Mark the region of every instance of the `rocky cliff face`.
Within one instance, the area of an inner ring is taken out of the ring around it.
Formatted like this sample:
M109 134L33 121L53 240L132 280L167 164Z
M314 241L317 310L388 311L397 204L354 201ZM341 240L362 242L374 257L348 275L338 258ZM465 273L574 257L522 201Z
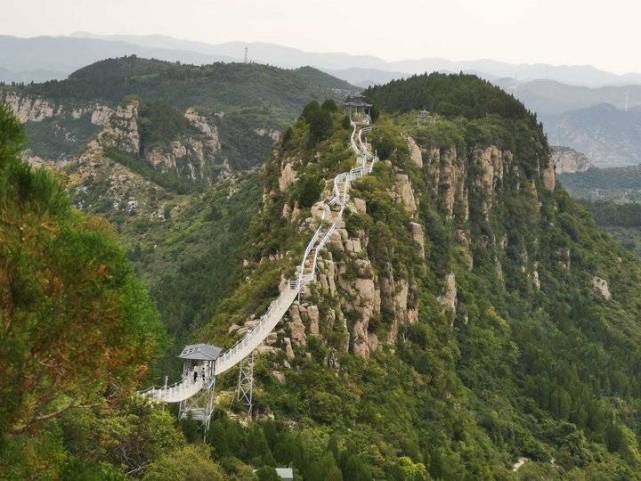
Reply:
M181 135L179 139L173 140L166 146L155 146L148 149L144 152L144 159L151 167L164 173L176 173L179 177L198 183L210 183L227 177L232 174L228 160L221 154L222 148L218 127L211 120L200 114L195 109L191 108L184 113L184 117L188 120L195 131L186 135Z
M529 457L516 476L577 472L576 456L567 454L568 442L579 452L619 456L597 440L595 449L582 440L613 431L611 411L636 412L641 388L633 386L639 354L631 347L641 340L638 315L640 265L607 237L556 182L554 164L537 119L483 82L459 76L432 76L412 90L412 79L394 84L388 99L403 99L380 116L368 138L381 157L372 174L353 183L344 219L320 259L317 279L293 306L261 350L271 354L259 357L261 391L257 396L258 416L272 415L297 429L310 426L365 441L360 453L378 470L382 465L380 453L405 453L429 465L431 479L458 479L469 473L473 479L510 479L518 457ZM319 142L309 141L315 118L301 118L284 137L266 165L263 204L243 251L245 279L218 308L204 336L210 342L231 344L266 308L293 272L323 210L317 201L330 195L328 180L355 164L348 145L350 132L340 112L333 115L332 130ZM440 88L447 107L428 124L416 126L416 112L398 112L407 103L425 105L419 95L429 91L433 107ZM468 102L473 85L489 95L485 103ZM450 98L452 83L469 81L458 97ZM497 466L493 476L490 469L469 469L475 461ZM584 406L595 415L577 416L572 406ZM394 479L381 470L375 478ZM639 463L632 461L628 472L636 472ZM502 111L495 115L485 115L489 108ZM355 443L348 448L358 452L362 444Z
M307 289L302 304L292 306L285 321L285 328L269 342L272 347L280 346L290 359L307 349L310 337L315 337L338 351L350 352L360 357L368 357L385 346L395 346L403 327L417 323L421 315L418 299L420 290L415 277L428 269L424 203L437 205L446 219L461 225L455 237L467 269L474 269L475 247L494 250L497 274L501 279L502 259L512 247L508 234L499 239L498 234L477 238L466 226L473 215L488 222L495 216L508 189L520 190L536 204L540 196L555 189L554 163L544 161L538 169L538 181L527 179L511 152L494 146L473 149L470 153L461 155L456 146L441 147L422 143L405 133L403 149L394 153L393 159L381 159L381 166L387 173L385 183L377 184L377 196L372 196L371 178L353 182L350 202L343 223L339 225L318 265L318 281ZM308 210L302 208L294 196L306 171L322 157L307 159L286 150L275 150L271 163L275 180L263 194L264 210L268 212L279 199L286 199L279 210L283 219L297 230L311 234L318 225L323 211L323 202L316 203ZM412 267L393 262L382 262L377 253L381 246L381 239L372 240L372 230L360 227L371 223L374 210L379 209L382 202L389 202L396 218L402 224L394 235L407 251ZM465 319L465 307L460 311L456 274L450 270L440 275L436 299L444 316ZM532 286L540 286L536 260L522 247L522 268ZM321 198L331 197L331 184L326 181ZM472 195L476 203L471 205Z
M556 174L583 172L589 169L593 166L589 158L584 154L568 147L558 146L554 146L552 149L552 156L555 166Z
M145 129L149 130L149 120L141 112L140 101L133 99L119 105L109 105L98 103L79 105L58 104L39 97L19 95L15 92L4 92L0 97L27 126L32 148L25 154L32 164L62 171L69 175L69 188L77 206L88 211L101 213L113 220L122 218L145 219L162 222L164 205L173 195L174 186L179 185L185 190L192 186L206 186L232 175L233 170L222 151L223 147L216 120L201 114L194 108L187 109L183 114L188 127L167 142L150 144L145 135Z
M4 96L0 97L10 108L21 122L39 122L60 113L60 108L55 106L46 100L37 97L21 96L13 92L7 92Z
M114 109L104 106L97 105L95 110L91 113L92 119L92 123L96 122L104 127L98 137L98 141L101 146L107 148L113 148L134 155L139 155L141 150L139 124L139 102L134 100L123 106L118 106Z
M474 149L470 158L459 155L455 146L446 147L426 146L418 147L412 139L409 146L411 153L416 148L420 149L421 157L427 159L419 165L426 164L428 186L432 194L438 201L449 218L455 217L463 221L469 220L470 210L470 191L475 190L478 194L479 203L477 206L484 217L488 218L492 209L503 190L505 177L510 176L515 185L521 185L525 180L514 163L514 157L511 151L502 150L495 146ZM557 183L552 159L539 170L543 187L547 191L553 192Z
M37 149L31 155L40 162L54 164L59 163L63 165L72 160L79 160L82 156L83 151L93 139L104 149L112 149L129 155L162 174L173 176L188 182L208 184L230 174L230 165L221 152L222 148L218 129L213 120L201 115L193 107L184 112L184 116L192 127L191 131L181 133L174 139L168 139L162 144L146 145L141 128L141 121L149 124L149 121L141 117L139 100L131 100L122 105L110 106L97 103L80 106L57 105L45 99L19 95L11 91L4 96L4 100L19 118L38 133L43 128L32 124L41 124L45 121L50 141L52 130L69 130L68 123L84 123L96 127L97 133L90 139L77 139L72 130L66 133L69 146L66 152L62 152L52 158Z

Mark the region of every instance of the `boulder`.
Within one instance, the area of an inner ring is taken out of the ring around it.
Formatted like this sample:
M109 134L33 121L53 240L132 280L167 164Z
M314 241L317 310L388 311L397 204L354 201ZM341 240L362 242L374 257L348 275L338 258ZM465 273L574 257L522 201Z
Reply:
M608 282L604 279L597 276L593 276L592 282L593 292L599 297L603 299L608 301L612 299L612 296L610 291Z

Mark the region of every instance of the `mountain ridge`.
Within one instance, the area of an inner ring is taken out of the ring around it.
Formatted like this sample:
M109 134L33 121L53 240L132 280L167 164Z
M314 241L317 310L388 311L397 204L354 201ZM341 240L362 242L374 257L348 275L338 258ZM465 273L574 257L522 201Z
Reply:
M524 63L514 64L494 60L482 59L467 61L456 61L440 58L429 58L389 61L370 55L357 55L340 52L306 52L296 48L263 42L246 42L234 41L217 44L179 39L161 35L98 35L85 32L77 32L67 37L45 37L57 42L84 40L91 42L105 42L101 48L113 49L118 45L120 50L106 54L102 58L121 55L155 56L166 60L190 63L209 63L215 60L243 61L245 46L249 47L249 59L288 68L310 65L326 70L338 70L354 68L375 69L386 72L402 72L406 75L435 71L457 72L462 71L477 71L494 78L515 77L522 81L545 78L570 84L583 85L594 87L606 85L641 84L641 74L633 73L619 75L604 71L592 66L552 65L540 63L528 64ZM14 49L19 55L0 55L0 66L13 71L21 71L29 69L6 64L8 59L30 58L32 63L36 60L33 54L25 55L29 50ZM51 51L37 62L41 67L59 56L63 52ZM52 70L67 72L81 66L74 58L74 67L56 68ZM35 38L20 39L14 36L14 42L33 43ZM83 61L88 64L101 58L92 57ZM350 78L360 84L368 78L357 79ZM157 50L141 52L144 48ZM0 37L5 43L9 37Z
M488 83L469 76L430 75L393 83L364 92L380 112L368 139L380 157L372 175L353 182L344 225L338 227L318 261L318 282L307 290L263 348L257 362L261 373L254 400L255 417L283 420L283 427L264 427L269 447L280 463L292 463L305 479L338 469L345 479L405 479L400 464L408 467L410 479L474 480L545 479L559 480L639 477L638 432L633 411L641 389L628 356L639 357L638 292L634 284L641 278L641 264L594 225L594 221L557 184L549 148L537 119L513 98ZM255 319L278 293L277 284L292 273L309 236L322 221L322 200L331 196L331 186L323 181L355 161L347 146L350 129L341 110L331 115L332 125L319 140L309 136L317 117L303 115L281 140L265 167L263 202L243 250L244 277L193 337L224 346L255 326ZM279 448L288 428L295 425L303 451L316 444L318 464ZM222 416L213 422L214 439L221 440L234 424ZM432 118L417 122L418 110L424 107L424 94L433 99ZM217 449L230 456L237 454L233 443L218 442ZM233 384L218 399L231 399ZM331 433L319 440L318 431Z

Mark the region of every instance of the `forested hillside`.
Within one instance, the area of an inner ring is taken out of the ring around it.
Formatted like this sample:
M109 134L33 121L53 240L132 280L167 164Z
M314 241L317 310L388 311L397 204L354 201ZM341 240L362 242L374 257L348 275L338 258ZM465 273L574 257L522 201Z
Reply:
M261 186L257 170L283 131L311 99L339 98L354 89L348 84L309 67L290 70L255 64L215 64L202 67L131 57L101 61L75 72L68 80L0 88L0 100L5 100L25 125L28 137L27 154L30 162L60 170L74 205L84 211L102 216L114 225L128 249L136 271L142 275L172 336L184 337L193 324L204 323L219 297L241 272L237 254L250 219L259 207Z
M170 365L140 378L159 343L157 315L105 226L72 210L56 181L17 162L19 127L7 117L0 127L0 152L2 188L2 320L14 337L0 336L1 365L14 377L0 377L1 394L12 402L2 404L1 478L191 480L196 479L275 480L274 466L293 465L297 481L622 480L639 480L641 327L639 323L641 263L600 229L586 209L574 202L556 181L549 147L536 118L512 97L471 75L423 75L366 91L378 110L369 139L380 158L372 174L353 182L344 223L335 231L319 261L317 280L293 306L256 356L253 419L233 396L238 373L233 371L217 381L217 411L204 444L198 426L187 420L178 427L169 412L130 400L133 387L162 380ZM292 273L321 215L320 200L331 196L331 177L354 166L349 117L332 101L309 103L280 139L259 175L233 176L200 194L178 195L138 175L135 186L150 201L132 206L145 217L113 216L132 247L129 258L143 270L172 333L183 339L228 346L250 328L278 294L279 284ZM33 402L51 383L70 379L44 407ZM32 358L39 374L62 371L56 379L29 377ZM52 352L39 357L39 336L52 343ZM119 176L123 165L112 161L103 175ZM27 427L29 422L62 408L63 413ZM431 119L417 123L417 110L430 109ZM90 193L78 200L104 209ZM72 334L54 344L68 321ZM91 406L63 410L72 402ZM58 359L59 352L82 354Z
M640 386L636 371L641 358L639 321L641 264L599 229L589 214L556 185L548 144L536 119L511 97L473 77L433 75L398 82L366 92L381 111L370 138L381 159L373 175L352 183L352 208L319 264L318 281L291 311L259 357L256 389L257 421L248 429L225 416L234 379L223 380L218 401L221 408L208 439L227 467L235 457L253 465L293 463L302 479L474 480L479 479L637 479L641 462L638 443ZM328 179L354 162L347 144L350 128L343 112L330 105L311 105L284 137L265 169L265 195L261 211L251 224L251 241L243 247L246 277L226 300L215 307L210 324L193 336L227 346L276 295L280 275L290 275L320 213L315 201L329 193ZM416 125L416 110L425 107L437 113L430 122Z
M217 469L206 453L185 446L184 438L169 414L145 405L131 397L138 383L148 374L149 364L161 351L165 339L156 309L141 282L137 279L111 229L102 219L86 216L73 209L59 181L46 171L33 169L19 159L24 143L24 134L20 125L4 107L0 109L0 480L125 480L127 473L139 475L157 460L170 455L195 463L213 479L221 479Z
M637 202L641 201L641 167L636 166L613 168L592 168L586 171L560 175L560 180L567 190L576 198L590 200L609 200L621 203Z
M613 168L592 168L584 172L569 173L559 176L559 180L573 197L580 200L594 216L598 224L603 227L629 250L641 256L641 168L636 166Z
M35 162L53 163L59 167L72 163L101 147L104 155L163 187L182 193L205 187L238 171L258 166L267 155L278 135L311 99L340 98L356 89L347 83L309 67L289 70L257 64L219 63L203 66L185 65L131 56L101 61L78 70L64 80L0 88L0 96L26 124L30 140L30 154Z

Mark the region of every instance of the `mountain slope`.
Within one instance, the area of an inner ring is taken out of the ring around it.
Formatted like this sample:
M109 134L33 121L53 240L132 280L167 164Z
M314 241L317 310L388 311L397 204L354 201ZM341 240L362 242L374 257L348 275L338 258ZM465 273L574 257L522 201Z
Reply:
M636 85L618 86L609 86L597 88L591 88L565 84L548 80L537 80L526 82L518 82L513 79L500 79L493 82L514 95L531 110L535 111L540 115L553 115L603 104L610 104L620 109L635 107L641 104L641 86Z
M608 200L619 204L628 203L641 203L641 166L631 166L611 168L591 168L584 172L568 173L560 176L559 180L574 198L589 200Z
M83 157L97 157L96 149L163 187L183 192L208 185L236 171L257 166L269 151L279 133L310 99L340 98L355 89L350 85L310 67L290 71L257 64L215 64L201 67L130 57L99 62L74 72L67 80L0 89L0 98L7 102L26 124L31 143L31 155L41 162L51 161L60 164Z
M556 185L548 144L536 119L515 100L485 82L469 76L430 75L366 91L382 112L369 139L381 158L372 175L352 183L350 209L319 262L318 279L260 352L255 397L258 418L274 415L277 422L266 422L244 429L220 413L212 425L211 441L223 459L239 458L257 466L271 458L279 464L293 463L305 480L331 472L333 479L440 479L447 480L500 479L637 479L641 460L637 438L640 389L635 367L641 359L641 328L639 320L641 264L596 227L593 220ZM277 294L279 281L290 276L322 212L317 200L332 195L327 180L356 161L348 148L349 126L341 112L331 113L332 124L319 141L309 137L317 118L303 116L282 139L266 167L263 204L244 247L245 275L233 293L216 307L209 325L195 333L196 338L227 346L249 328ZM416 113L428 98L437 114L431 122L417 125ZM224 409L233 380L222 380L219 402Z
M123 449L134 440L134 424L143 417L150 421L151 415L144 408L136 413L128 408L132 391L148 369L147 363L159 350L163 335L157 312L146 291L128 263L125 252L117 242L111 229L103 220L87 216L73 209L60 183L49 172L33 169L20 160L19 155L25 141L21 126L4 107L0 108L0 345L0 479L87 479L101 479L100 475L120 480L123 459L108 458L107 449ZM156 416L156 434L165 439L157 444L154 440L147 446L157 450L175 432L170 417ZM110 430L127 416L132 430L119 436ZM90 443L82 433L96 432L101 429L103 442Z
M131 259L157 301L161 317L171 334L180 338L193 326L207 320L213 303L227 292L228 284L240 275L237 252L247 228L248 217L256 211L260 197L259 179L253 170L262 163L282 131L310 99L339 98L354 87L309 67L291 71L253 64L217 64L199 68L131 57L104 61L82 69L66 80L5 89L0 93L25 124L29 139L29 157L32 163L49 166L62 173L74 204L82 210L103 216L116 226L130 252Z
M309 52L286 46L261 42L229 42L217 44L180 39L162 35L98 35L86 32L77 32L68 37L45 37L23 38L0 36L0 65L14 72L23 72L24 81L63 78L74 70L90 63L112 57L127 55L135 55L185 63L206 64L214 61L237 62L244 58L245 47L248 48L249 60L287 68L295 68L308 65L328 71L349 70L344 78L354 84L363 85L367 82L376 79L389 80L389 73L401 72L397 77L436 71L478 73L481 77L490 79L515 78L522 82L535 81L545 79L566 84L593 88L616 85L637 85L641 83L639 74L618 75L589 66L573 65L519 64L483 59L468 61L458 61L439 58L428 58L387 61L379 57L338 52ZM52 77L47 78L34 74L35 78L30 78L29 73L34 68L51 71Z
M608 104L602 104L583 109L575 110L556 115L548 115L542 117L548 136L554 143L571 147L586 154L597 167L612 167L638 164L641 160L641 141L639 137L639 132L641 128L641 108L637 107L625 111Z
M53 37L44 36L40 37L21 38L2 35L0 39L0 66L15 73L36 70L47 70L56 76L43 79L36 76L24 79L28 81L49 80L53 78L63 79L70 73L80 68L100 60L128 55L135 55L173 62L179 61L184 63L205 64L217 61L232 61L229 57L212 54L203 54L193 51L148 47L125 42L85 38Z
M625 85L641 83L641 77L637 74L619 75L604 71L588 65L562 65L511 63L487 59L460 61L437 58L406 59L397 61L387 61L381 58L369 55L357 55L340 52L308 52L292 47L262 42L228 42L221 44L213 44L189 41L160 35L105 35L101 36L78 32L73 36L122 41L158 48L169 48L189 50L205 54L213 54L224 55L238 59L243 58L245 46L249 49L249 60L290 68L308 65L327 70L362 69L367 77L347 79L353 83L360 83L372 77L366 70L376 70L390 72L403 72L403 76L435 71L446 72L479 72L483 76L498 78L512 77L524 82L541 79L547 79L571 85L580 85L588 87L598 87L606 85Z

